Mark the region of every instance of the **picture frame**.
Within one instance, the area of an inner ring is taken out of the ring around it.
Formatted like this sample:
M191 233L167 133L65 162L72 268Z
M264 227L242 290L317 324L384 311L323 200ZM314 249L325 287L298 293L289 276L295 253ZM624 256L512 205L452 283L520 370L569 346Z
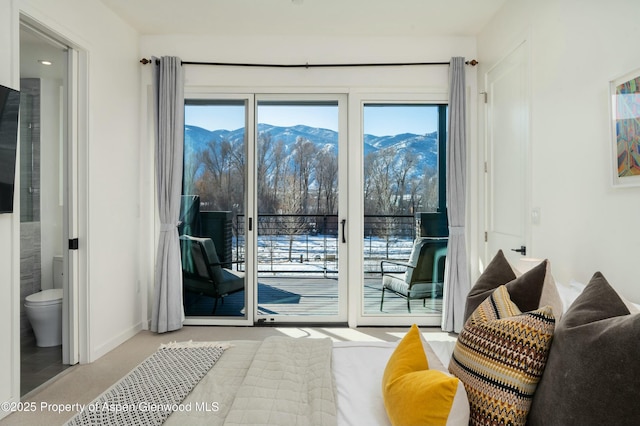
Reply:
M610 97L611 141L613 187L621 187L640 186L640 68L610 81L609 86Z

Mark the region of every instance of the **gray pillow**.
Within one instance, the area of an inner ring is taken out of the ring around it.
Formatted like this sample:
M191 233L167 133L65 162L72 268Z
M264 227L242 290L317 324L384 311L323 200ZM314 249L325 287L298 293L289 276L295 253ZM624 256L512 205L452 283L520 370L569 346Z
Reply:
M596 272L586 287L557 324L546 367L533 398L527 424L532 426L545 425L640 425L640 405L638 399L640 392L640 314L631 315L624 303L601 273Z
M497 287L505 284L512 301L522 312L526 312L538 309L547 270L547 259L517 278L511 266L500 249L471 289L467 297L464 318L465 322L474 311L484 300L490 296Z

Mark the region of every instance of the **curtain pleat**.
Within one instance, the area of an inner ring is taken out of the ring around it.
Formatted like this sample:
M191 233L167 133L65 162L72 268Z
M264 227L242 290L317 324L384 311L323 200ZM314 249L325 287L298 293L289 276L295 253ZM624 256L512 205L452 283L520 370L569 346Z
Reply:
M447 180L446 185L447 207L449 226L449 238L445 272L445 279L443 301L442 330L450 332L459 332L462 328L466 297L470 289L470 282L467 257L465 237L466 163L466 134L465 61L463 57L453 57L450 62L449 79L449 117L447 149Z
M178 228L182 187L184 132L184 86L181 59L174 57L151 58L154 64L153 77L155 137L155 161L160 229L156 261L154 295L151 323L151 331L162 333L182 328L184 318L182 294L182 272Z

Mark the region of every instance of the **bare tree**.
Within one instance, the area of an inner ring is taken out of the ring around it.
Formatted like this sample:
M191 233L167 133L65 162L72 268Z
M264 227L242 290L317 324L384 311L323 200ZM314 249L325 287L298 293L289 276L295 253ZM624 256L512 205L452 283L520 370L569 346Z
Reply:
M195 187L197 179L197 175L201 165L198 154L192 150L188 150L190 151L185 151L185 157L183 173L183 193L186 195L196 195L197 193Z
M303 192L294 190L289 191L284 191L279 199L281 208L280 213L281 215L278 229L282 230L283 234L288 236L289 249L288 260L293 262L292 253L293 245L296 236L305 233L307 228L306 219L303 212L302 203ZM299 178L294 174L287 174L284 178L285 183L289 183L292 189L297 185Z
M299 137L294 144L293 159L293 164L295 176L295 183L300 195L300 201L301 213L308 213L310 179L312 171L312 165L314 161L314 156L316 152L316 147L314 143L305 138Z
M395 184L395 198L397 202L396 211L399 214L404 214L408 213L405 207L406 202L405 198L408 193L407 188L407 180L415 170L418 158L416 154L413 150L406 149L399 153L396 154L397 160L394 168L393 169L393 180Z
M333 214L337 213L336 205L337 201L338 165L337 156L331 146L327 145L317 153L315 164L315 178L317 185L316 213L321 214Z
M273 171L273 141L270 133L266 132L261 132L258 136L256 166L256 173L258 192L258 204L262 212L271 213L273 208L270 198L271 189L270 186L269 177Z

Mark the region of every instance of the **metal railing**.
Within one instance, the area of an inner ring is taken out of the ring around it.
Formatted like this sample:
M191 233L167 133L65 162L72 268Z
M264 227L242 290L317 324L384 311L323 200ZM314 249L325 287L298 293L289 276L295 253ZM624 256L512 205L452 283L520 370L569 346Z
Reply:
M326 277L338 271L338 243L340 222L337 215L285 214L260 214L254 226L258 232L258 274L270 273L275 275L294 274L320 274ZM363 253L366 273L380 273L380 259L407 259L419 228L419 218L412 215L364 215L364 230ZM237 261L244 259L245 236L244 223L244 215L238 215L233 222L233 257Z

